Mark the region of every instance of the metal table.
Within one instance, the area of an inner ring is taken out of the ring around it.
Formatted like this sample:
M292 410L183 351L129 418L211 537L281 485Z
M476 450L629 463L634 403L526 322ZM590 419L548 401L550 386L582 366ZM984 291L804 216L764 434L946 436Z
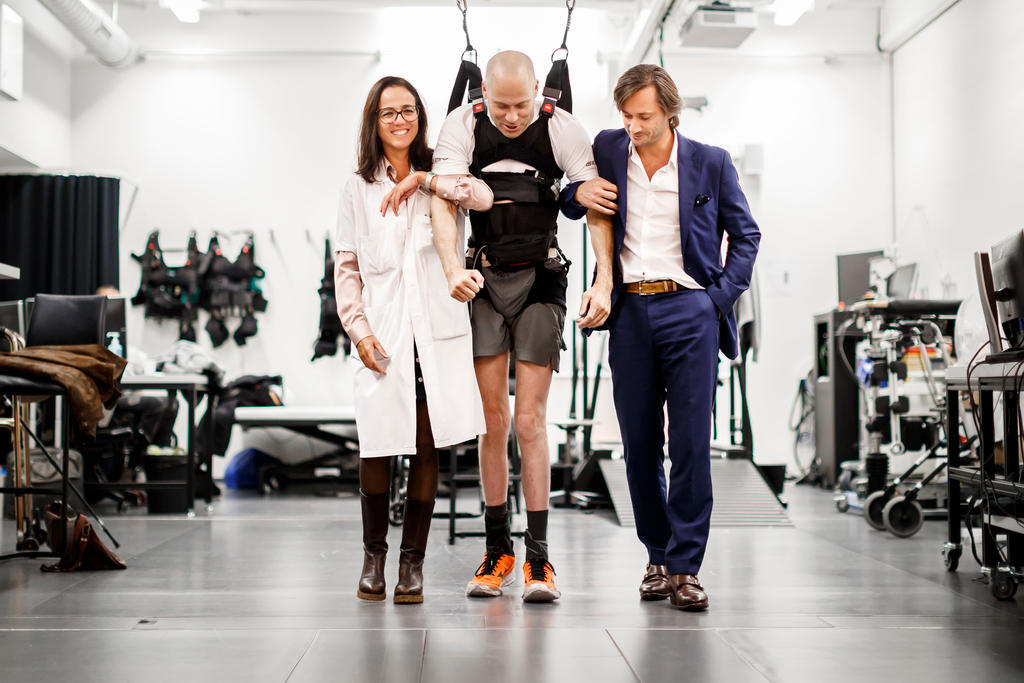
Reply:
M1024 566L1024 528L1017 523L1024 515L1024 486L1021 482L1021 468L1018 438L1019 393L1024 384L1024 363L1011 362L996 364L981 363L971 368L969 379L966 365L947 368L945 379L947 393L948 475L949 514L948 519L948 539L943 548L947 569L955 572L962 551L961 536L962 510L959 504L962 486L989 490L999 496L1011 499L1009 515L992 515L982 519L982 572L995 575L997 569L1010 574ZM981 464L975 468L961 464L959 432L960 410L959 391L977 391L979 395L980 448ZM1003 413L1004 474L997 475L995 459L994 392L1001 392ZM1006 532L1009 567L1000 567L1000 556L995 543L993 528ZM992 585L994 594L999 584L995 580Z
M355 426L355 408L350 406L241 406L234 409L235 423L244 428L255 427L280 427L348 449L352 448L354 439L322 429L322 425L332 425Z
M121 378L120 387L124 390L165 390L179 392L185 397L188 407L188 428L186 444L187 456L187 476L185 481L148 482L144 484L132 483L105 483L98 486L102 488L115 489L132 489L167 488L184 485L187 491L188 507L187 515L194 518L195 476L195 468L197 453L196 437L198 429L196 418L196 408L200 394L206 393L209 408L214 408L216 399L210 390L207 376L200 374L173 374L156 373L145 375L126 375ZM204 463L211 477L211 486L207 487L204 499L208 508L212 502L212 451L204 457ZM209 442L212 446L214 431L214 419L209 419L207 427Z

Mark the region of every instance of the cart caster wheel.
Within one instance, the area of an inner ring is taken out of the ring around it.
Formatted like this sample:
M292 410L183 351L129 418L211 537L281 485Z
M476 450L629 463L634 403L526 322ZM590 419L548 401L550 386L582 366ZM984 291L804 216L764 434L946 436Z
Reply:
M1011 600L1015 595L1017 588L1017 582L1010 572L996 569L996 571L992 573L990 586L992 594L997 600Z
M878 530L884 530L885 526L882 512L890 498L883 489L872 493L866 498L863 508L865 519L870 526Z
M17 544L17 549L21 551L37 551L40 547L39 541L33 537L27 537Z
M404 506L400 501L395 503L392 503L389 509L389 523L393 526L398 527L402 526L404 519Z
M835 498L835 505L838 512L845 513L849 510L850 504L844 493L841 498L839 497Z
M922 506L915 500L908 500L901 496L895 496L885 505L882 511L882 517L885 528L894 535L901 538L907 538L917 533L920 529L924 520Z
M961 552L960 548L944 548L942 552L945 566L948 572L952 573L957 571Z

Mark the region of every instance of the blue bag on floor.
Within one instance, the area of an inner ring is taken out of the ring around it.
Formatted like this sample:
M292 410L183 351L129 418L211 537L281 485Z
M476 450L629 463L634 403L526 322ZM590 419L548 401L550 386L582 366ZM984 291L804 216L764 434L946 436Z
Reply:
M257 489L260 469L268 465L281 465L280 461L269 454L253 448L247 448L235 454L231 459L226 468L224 479L226 486L233 489Z

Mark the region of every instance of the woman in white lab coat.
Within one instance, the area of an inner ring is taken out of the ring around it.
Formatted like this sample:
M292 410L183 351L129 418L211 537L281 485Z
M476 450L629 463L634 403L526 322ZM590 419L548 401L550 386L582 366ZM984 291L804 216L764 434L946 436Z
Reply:
M409 455L410 463L395 603L422 603L422 566L438 481L438 449L469 440L486 430L473 364L468 308L451 298L432 235L430 219L430 188L458 200L465 209L488 210L493 196L483 183L469 177L428 177L432 153L426 142L426 114L417 90L404 78L384 77L371 88L364 107L359 142L358 170L345 184L340 205L335 256L335 277L339 316L358 353L359 365L355 373L356 420L360 447L360 482L365 560L356 595L365 600L385 600L384 568L387 545L389 494L392 456ZM412 175L424 185L401 202L384 207L384 201L396 184Z

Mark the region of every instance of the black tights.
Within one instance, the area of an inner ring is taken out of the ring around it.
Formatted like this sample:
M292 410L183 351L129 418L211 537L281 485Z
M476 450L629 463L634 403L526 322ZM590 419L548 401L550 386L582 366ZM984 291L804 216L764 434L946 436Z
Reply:
M416 455L410 458L410 469L406 496L408 500L425 501L433 501L436 497L438 482L438 453L434 443L425 401L418 401L417 409ZM375 457L360 459L360 485L362 492L368 495L389 493L391 481L391 457Z

